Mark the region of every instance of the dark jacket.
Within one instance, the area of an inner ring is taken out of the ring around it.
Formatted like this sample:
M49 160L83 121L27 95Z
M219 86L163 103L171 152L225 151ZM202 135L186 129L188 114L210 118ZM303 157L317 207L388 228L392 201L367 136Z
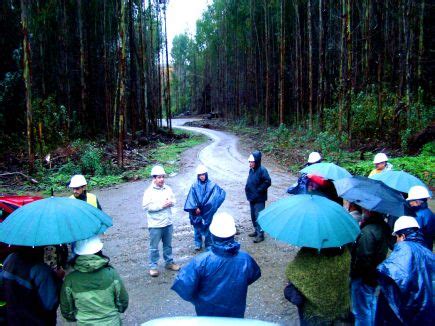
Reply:
M203 182L199 179L192 185L189 192L184 206L184 210L189 213L190 221L192 225L201 225L208 226L211 224L213 216L225 199L226 194L224 190L214 183L213 181L209 180L207 175L205 182ZM195 211L198 207L201 211L200 215L196 215Z
M433 243L435 236L435 217L432 211L428 207L427 201L417 207L410 207L415 212L417 221L419 225L423 235L424 239L424 243L427 248L432 251L433 247Z
M266 168L261 165L261 151L255 151L251 153L254 157L255 163L254 169L250 169L248 177L246 184L245 189L246 196L248 201L253 203L264 202L267 200L267 190L271 185L271 179Z
M220 239L213 236L213 242L211 250L195 257L189 264L183 267L177 276L171 289L178 293L181 298L194 304L198 316L209 316L232 317L243 318L246 307L247 287L254 282L262 275L259 267L252 257L248 254L239 250L240 244L235 241L233 237L229 239Z
M6 310L8 325L56 325L56 312L59 302L60 281L52 270L45 264L38 259L34 253L16 252L18 253L12 253L6 258L1 275L3 286L2 295L7 303Z
M434 271L435 261L434 254L425 247L423 237L420 231L407 235L406 240L396 244L393 251L387 259L377 267L381 292L380 297L376 311L376 325L434 325L434 308L432 283L434 275Z
M376 267L385 259L391 239L391 231L387 224L383 220L379 215L375 217L370 217L361 223L361 232L352 248L351 268L350 273L351 278L361 278L366 285L376 286Z

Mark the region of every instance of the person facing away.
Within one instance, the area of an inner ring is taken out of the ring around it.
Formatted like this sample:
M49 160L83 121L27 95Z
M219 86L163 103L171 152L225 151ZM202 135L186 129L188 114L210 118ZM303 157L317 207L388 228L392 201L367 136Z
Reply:
M50 267L43 263L43 247L19 247L16 251L8 255L4 263L2 272L0 274L0 284L2 284L0 291L2 300L6 301L6 315L7 325L56 325L56 313L59 302L59 293L61 285L61 280Z
M109 264L110 259L102 254L103 242L96 236L87 239L76 242L75 251L77 255L72 265L73 271L67 275L61 290L60 303L60 307L61 313L66 320L72 322L76 321L78 325L121 325L120 313L123 313L127 309L129 300L128 295L122 280L116 270Z
M259 212L265 208L265 203L267 199L267 191L271 184L271 179L267 169L261 165L261 159L262 155L260 151L253 151L248 159L250 169L245 188L246 197L250 205L250 211L252 223L255 231L247 235L250 237L255 237L254 243L258 243L264 240L264 232L258 222L257 223Z
M377 153L374 158L373 163L375 166L375 168L370 172L369 177L382 172L392 170L393 167L391 163L388 162L388 158L386 154L382 153Z
M71 179L69 185L70 189L71 188L73 192L73 194L69 197L73 199L78 199L84 201L93 206L101 210L102 209L100 204L97 198L97 196L91 193L87 192L87 182L84 176L82 175L74 175Z
M160 241L162 241L163 247L163 257L165 261L165 267L170 270L175 271L179 270L180 266L174 263L172 253L172 236L173 232L172 209L176 201L175 196L171 188L165 184L165 171L162 166L156 165L151 170L152 181L148 188L144 191L142 207L146 212L147 221L150 238L149 253L149 275L156 278L159 274L158 266L159 256L159 251L158 246Z
M308 191L309 179L307 174L306 173L302 173L300 177L298 178L297 182L293 184L287 189L287 193L292 194L306 194ZM319 152L311 152L308 158L307 163L304 164L304 167L312 165L318 163L322 162L322 158Z
M386 260L380 264L377 268L380 291L376 312L375 325L434 325L434 314L433 289L432 285L434 274L435 259L433 253L425 247L424 240L417 221L412 216L402 216L394 223L394 234L397 242L392 252Z
M202 237L204 237L204 245L207 250L211 245L211 237L209 229L211 223L214 215L225 199L226 194L225 191L208 178L208 171L204 165L199 165L196 170L197 180L191 187L184 206L184 210L189 213L190 222L194 229L194 238L195 250L198 251L202 249Z
M381 214L363 209L363 218L360 226L361 232L353 245L351 252L351 269L350 267L352 312L355 318L355 326L362 326L373 325L374 323L376 304L376 289L377 285L376 272L376 268L386 257L390 243L391 235L391 231Z
M424 242L426 247L431 251L433 250L433 243L435 236L435 217L433 213L428 206L428 199L431 197L426 187L420 186L415 186L410 188L407 199L406 199L416 216L415 218L419 225L424 238Z
M217 213L214 217L210 226L210 231L212 235L212 244L211 249L195 257L185 266L181 270L171 287L181 298L194 304L197 316L214 316L244 318L248 286L261 277L261 271L254 259L247 253L240 250L240 244L234 240L236 229L233 217L226 213Z

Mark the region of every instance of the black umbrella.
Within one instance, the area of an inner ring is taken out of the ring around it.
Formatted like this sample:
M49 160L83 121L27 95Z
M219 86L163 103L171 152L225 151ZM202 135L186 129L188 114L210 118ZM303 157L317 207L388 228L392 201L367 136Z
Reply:
M407 209L407 203L400 192L386 185L381 181L375 180L361 176L355 176L348 178L344 178L339 180L333 181L338 195L347 201L355 203L368 210L395 216L399 216L406 215Z

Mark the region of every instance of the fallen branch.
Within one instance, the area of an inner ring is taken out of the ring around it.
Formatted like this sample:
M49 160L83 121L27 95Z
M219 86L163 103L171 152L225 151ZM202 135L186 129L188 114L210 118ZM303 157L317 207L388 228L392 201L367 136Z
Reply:
M25 173L19 172L6 172L8 173L4 173L0 174L0 177L5 177L13 175L20 175L28 180L32 183L35 184L39 183L38 181L29 176L24 174Z

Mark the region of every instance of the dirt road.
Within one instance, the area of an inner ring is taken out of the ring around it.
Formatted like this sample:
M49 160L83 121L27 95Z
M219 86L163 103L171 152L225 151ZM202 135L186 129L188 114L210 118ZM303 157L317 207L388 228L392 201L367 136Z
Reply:
M173 253L175 261L181 265L185 264L195 255L193 243L193 230L189 223L188 215L182 210L189 187L195 179L195 168L200 162L209 168L209 177L227 191L227 197L220 210L230 213L235 217L240 233L236 238L241 243L242 249L248 252L256 259L262 270L262 277L249 288L247 303L246 318L250 318L276 322L285 325L295 324L297 319L296 309L283 298L283 289L286 283L284 275L285 265L295 256L295 249L288 245L279 243L268 237L261 244L254 244L247 234L252 231L249 212L249 206L244 195L244 187L248 173L248 164L247 159L250 148L239 148L237 137L224 132L191 127L180 127L187 120L174 120L172 126L204 133L210 138L210 142L186 151L182 156L180 173L167 179L167 183L174 190L177 200L174 211L174 224ZM162 260L160 267L161 275L156 278L151 278L148 273L147 255L149 236L141 204L144 190L149 184L150 180L124 184L95 192L98 196L103 208L113 219L114 225L103 238L105 246L103 252L107 254L123 278L130 296L130 305L123 317L124 325L137 325L148 320L165 316L196 315L193 306L189 303L182 300L174 291L170 289L176 273L164 269ZM266 158L264 164L268 169L272 179L272 186L269 191L269 203L285 196L285 190L294 179Z

